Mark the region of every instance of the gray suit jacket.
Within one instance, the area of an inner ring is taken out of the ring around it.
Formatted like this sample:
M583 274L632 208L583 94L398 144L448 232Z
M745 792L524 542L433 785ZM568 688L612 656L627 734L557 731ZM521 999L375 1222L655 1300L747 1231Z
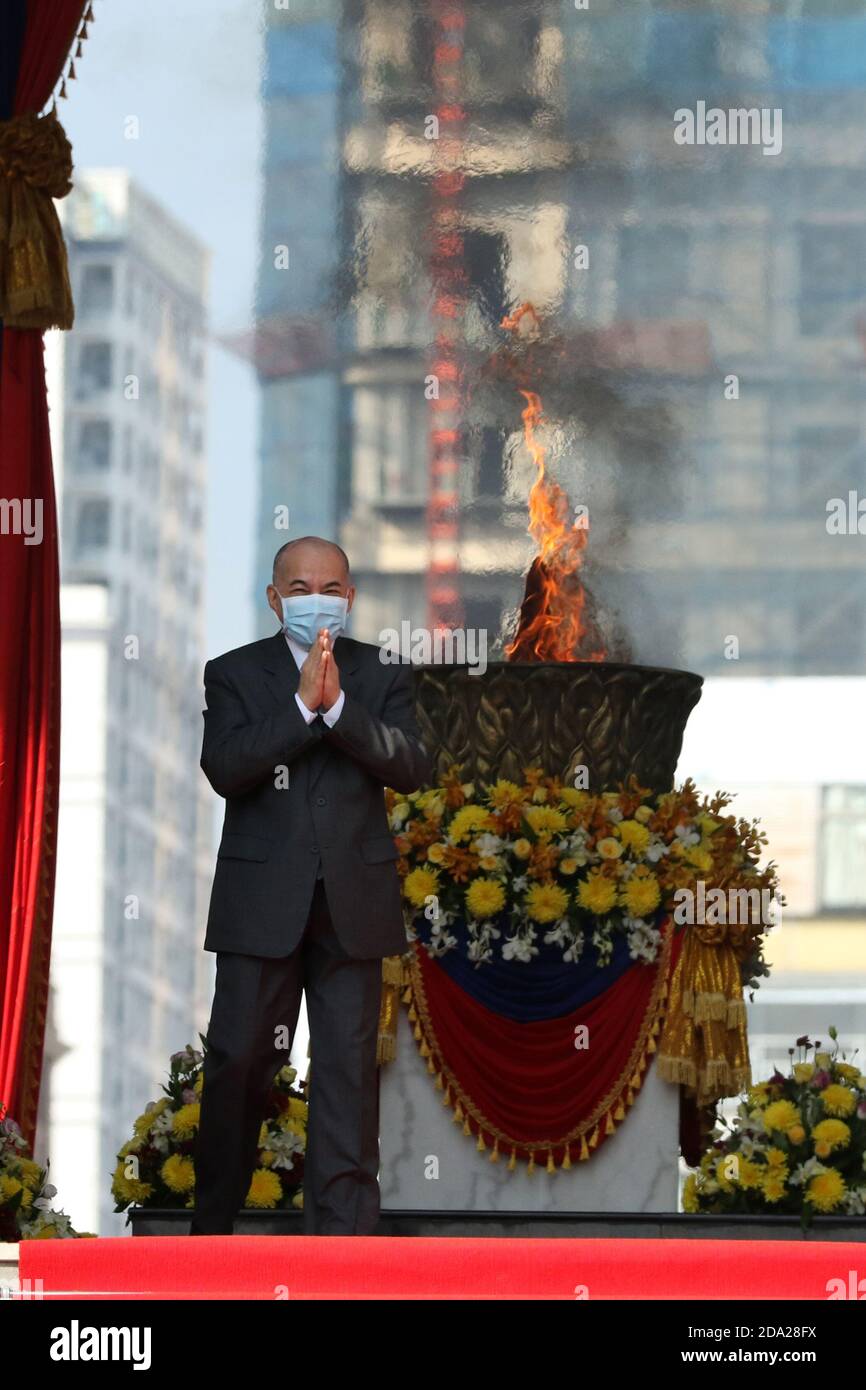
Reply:
M203 949L275 957L288 954L298 945L306 924L320 861L334 930L350 956L370 959L403 952L407 947L395 843L388 826L383 791L385 785L406 793L433 779L432 763L419 735L414 710L414 681L410 665L381 663L378 647L341 635L334 640L334 654L346 700L338 720L330 729L319 715L308 725L295 700L300 673L281 630L272 637L248 644L207 662L204 669L206 704L201 766L215 792L225 798L226 806Z

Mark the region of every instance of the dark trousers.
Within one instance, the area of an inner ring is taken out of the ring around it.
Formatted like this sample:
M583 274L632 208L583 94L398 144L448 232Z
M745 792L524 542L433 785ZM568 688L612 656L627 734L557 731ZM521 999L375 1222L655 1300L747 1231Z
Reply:
M373 1233L379 1218L378 1078L376 1056L381 990L381 960L349 958L333 930L322 879L317 879L308 921L301 942L292 954L275 959L217 951L216 986L207 1036L199 1129L194 1156L196 1179L192 1234L232 1234L234 1217L243 1207L256 1163L258 1140L268 1092L276 1074L289 1060L289 1050L277 1050L280 1043L294 1038L302 992L306 995L311 1051L308 1127L304 1167L304 1234L341 1235Z

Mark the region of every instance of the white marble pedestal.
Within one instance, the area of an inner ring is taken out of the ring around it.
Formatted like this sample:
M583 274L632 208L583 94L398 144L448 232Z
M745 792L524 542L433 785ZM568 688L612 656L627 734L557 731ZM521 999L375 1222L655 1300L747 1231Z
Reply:
M588 1160L550 1175L540 1166L529 1176L523 1159L512 1173L507 1171L507 1156L491 1164L488 1152L478 1152L475 1138L464 1135L450 1107L446 1107L413 1037L405 1006L400 1007L396 1059L380 1068L380 1186L382 1211L417 1211L677 1212L679 1088L660 1079L651 1061L640 1092L625 1121ZM426 1175L438 1167L438 1177Z

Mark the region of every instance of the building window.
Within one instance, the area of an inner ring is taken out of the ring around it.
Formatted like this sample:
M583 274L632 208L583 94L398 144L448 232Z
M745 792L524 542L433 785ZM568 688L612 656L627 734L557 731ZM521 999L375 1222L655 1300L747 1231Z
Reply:
M866 787L838 785L824 788L820 829L820 887L821 905L824 910L850 910L860 912L866 907Z
M91 342L82 344L79 354L79 365L76 392L77 399L82 400L109 389L111 385L112 367L112 344L105 342Z
M76 459L76 471L83 472L108 470L111 460L112 428L110 421L103 419L82 420L80 426Z
M112 266L95 264L83 266L78 302L78 307L83 318L110 312L113 306L114 286L114 274Z
M866 263L866 226L860 224L842 226L802 225L799 231L799 315L801 332L805 336L849 337L852 305L863 299L866 288L863 268Z
M675 319L681 312L681 302L688 292L688 271L690 236L688 230L670 225L638 225L622 227L619 240L618 299L617 311L619 319L642 318Z
M109 544L110 509L108 501L100 499L89 499L82 501L79 509L76 534L76 549L80 553L93 549L103 549Z

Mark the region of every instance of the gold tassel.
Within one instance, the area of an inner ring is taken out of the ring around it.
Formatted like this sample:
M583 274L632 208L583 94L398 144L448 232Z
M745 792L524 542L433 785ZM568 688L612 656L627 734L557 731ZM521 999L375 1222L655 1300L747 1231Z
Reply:
M618 1103L614 1118L617 1121L622 1121L625 1117L625 1110L622 1098L622 1096Z
M442 1102L443 1106L448 1107L450 1104L450 1084L445 1086L445 1091Z
M60 99L68 99L67 96L65 78L61 85L61 89L59 95Z
M552 1149L548 1149L548 1159L546 1167L547 1173L551 1174L556 1172L556 1168L553 1159Z
M579 1157L579 1161L586 1161L590 1157L586 1139L585 1134L581 1136L581 1145Z
M70 64L68 74L69 80L75 80L76 76L74 64L74 60L70 60Z
M468 1114L465 1118L463 1129L463 1134L467 1136L471 1136L471 1131Z
M609 1110L606 1115L605 1134L610 1135L615 1133L615 1127L612 1116Z
M444 1083L443 1080L443 1075L440 1071L436 1076L435 1083L435 1089L443 1090Z
M436 1072L436 1068L433 1062L432 1056L428 1055L427 1062L427 1069L429 1074L433 1074Z
M566 1170L570 1170L572 1165L571 1162L569 1145L565 1145L564 1157L561 1164L561 1167Z
M530 1155L530 1159L527 1168L527 1175L533 1174L535 1170L535 1154L533 1149Z
M511 1154L509 1162L507 1166L507 1171L514 1171L516 1164L516 1149L513 1147L511 1151Z
M600 1137L598 1126L597 1125L589 1141L589 1148L593 1149L598 1145Z
M453 1118L455 1122L460 1122L464 1117L464 1113L459 1100L455 1103Z
M484 1142L483 1133L479 1127L477 1143L476 1147L478 1151L482 1152L486 1150L486 1146Z
M418 1020L418 1015L414 1005L414 1003L410 1003L410 1006L408 1010L408 1017L410 1022L414 1022Z
M497 1135L495 1140L494 1147L490 1155L489 1162L499 1162L499 1140Z

